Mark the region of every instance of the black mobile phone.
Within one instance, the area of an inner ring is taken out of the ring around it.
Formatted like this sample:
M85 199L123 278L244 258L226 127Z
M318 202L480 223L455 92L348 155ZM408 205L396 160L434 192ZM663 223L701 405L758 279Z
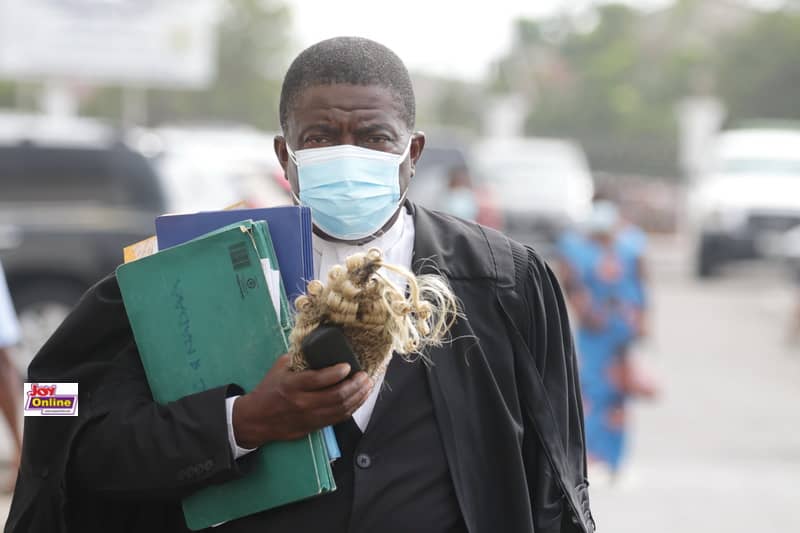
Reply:
M340 327L329 325L320 326L305 337L301 344L301 349L310 368L315 370L341 363L349 363L351 370L347 378L352 377L356 372L360 371L361 367L350 344Z

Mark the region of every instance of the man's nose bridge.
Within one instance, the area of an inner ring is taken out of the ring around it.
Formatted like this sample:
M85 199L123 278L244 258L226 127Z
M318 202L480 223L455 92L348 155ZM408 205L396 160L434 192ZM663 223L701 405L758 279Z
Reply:
M337 131L335 144L344 145L348 144L353 145L357 145L357 140L355 132L358 122L358 118L357 114L349 110L336 108L329 111L328 118L332 125Z
M354 114L350 113L342 119L341 127L340 144L357 145L357 139L355 134L357 122L357 118Z
M349 128L342 131L339 141L340 141L340 144L347 145L357 145L355 134Z

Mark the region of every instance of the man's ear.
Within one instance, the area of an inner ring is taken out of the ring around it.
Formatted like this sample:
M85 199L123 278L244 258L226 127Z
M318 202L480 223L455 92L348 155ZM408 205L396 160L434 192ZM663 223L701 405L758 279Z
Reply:
M416 164L423 152L426 140L424 132L420 131L416 131L412 136L410 151L411 175L413 176L415 172L415 168Z
M274 139L274 149L275 153L287 179L288 179L287 169L289 158L286 142L285 138L280 135L276 135Z

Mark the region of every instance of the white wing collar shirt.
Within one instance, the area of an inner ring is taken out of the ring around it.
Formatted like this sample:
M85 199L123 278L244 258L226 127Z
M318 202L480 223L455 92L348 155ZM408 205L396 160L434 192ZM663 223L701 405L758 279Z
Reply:
M332 267L338 264L343 265L347 257L356 253L363 252L373 247L380 249L386 262L411 270L415 232L412 215L403 207L395 223L380 236L360 246L327 241L315 235L313 237L315 278L326 282L328 273ZM353 413L353 418L360 429L364 433L370 419L380 391L384 378L383 374L377 377L374 388L365 402ZM406 287L403 279L392 272L384 272L389 279L399 286Z

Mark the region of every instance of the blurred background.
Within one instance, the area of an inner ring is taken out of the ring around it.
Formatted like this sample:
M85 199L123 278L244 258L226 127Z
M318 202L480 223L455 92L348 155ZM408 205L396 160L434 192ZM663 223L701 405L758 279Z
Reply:
M417 96L417 126L429 138L409 195L420 203L495 227L536 248L556 265L568 263L564 235L585 235L598 225L597 197L614 204L620 224L641 229L638 261L647 268L639 280L647 294L643 325L629 346L629 360L660 392L625 401L626 444L621 465L611 476L598 476L591 492L599 531L707 532L800 531L795 509L800 489L800 311L800 0L548 1L498 0L475 8L469 3L410 0L393 7L366 1L263 0L0 0L0 256L23 335L9 353L20 373L86 288L121 262L122 247L151 235L156 214L219 208L241 201L256 207L289 203L288 188L272 150L281 78L293 57L307 45L338 34L375 38L397 52L411 69ZM0 457L10 469L14 451L12 432L0 433ZM3 517L10 499L4 496L0 510Z

